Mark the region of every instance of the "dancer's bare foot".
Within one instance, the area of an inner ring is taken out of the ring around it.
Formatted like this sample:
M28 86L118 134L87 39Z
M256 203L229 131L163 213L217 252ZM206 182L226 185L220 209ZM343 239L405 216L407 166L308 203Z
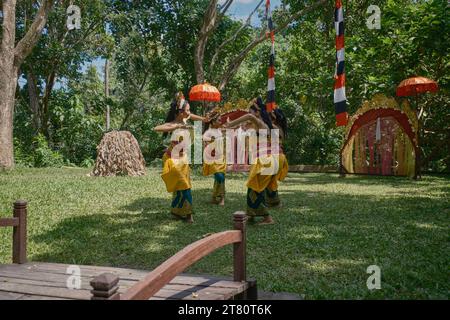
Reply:
M192 215L188 215L186 219L186 222L189 224L193 224L194 223L193 216Z
M223 197L219 204L219 206L225 206L225 200Z
M272 218L271 216L266 216L263 221L258 224L259 225L271 225L275 223Z

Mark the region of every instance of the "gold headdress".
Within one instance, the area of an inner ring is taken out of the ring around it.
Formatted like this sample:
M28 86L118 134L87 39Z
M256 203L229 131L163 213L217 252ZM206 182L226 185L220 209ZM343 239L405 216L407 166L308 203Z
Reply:
M187 102L183 93L181 91L177 93L176 96L177 107L178 109L182 109L185 105Z

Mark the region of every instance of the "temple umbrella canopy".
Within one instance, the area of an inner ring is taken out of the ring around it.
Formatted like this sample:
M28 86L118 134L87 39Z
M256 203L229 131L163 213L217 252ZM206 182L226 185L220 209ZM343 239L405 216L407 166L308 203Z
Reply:
M414 96L416 101L416 108L418 124L419 126L417 134L418 136L418 144L419 148L416 153L416 170L415 179L418 179L421 175L421 162L422 152L420 148L421 135L421 131L420 120L424 112L423 106L419 111L418 95L424 93L431 92L435 93L439 91L439 87L436 81L423 77L413 77L405 80L401 82L397 89L397 96L401 97L408 96Z
M190 89L189 98L191 101L210 102L220 102L221 100L221 94L217 88L207 83L203 83L205 84L199 84Z
M406 96L416 96L422 93L431 92L436 93L439 89L438 83L428 78L422 77L412 77L401 82L397 89L397 96L401 97Z
M211 102L215 102L217 103L221 101L221 94L219 90L215 87L205 82L206 83L195 85L197 86L192 87L189 94L189 98L191 101L195 101L202 102L203 106L203 115L205 115L207 110L206 109L206 103Z

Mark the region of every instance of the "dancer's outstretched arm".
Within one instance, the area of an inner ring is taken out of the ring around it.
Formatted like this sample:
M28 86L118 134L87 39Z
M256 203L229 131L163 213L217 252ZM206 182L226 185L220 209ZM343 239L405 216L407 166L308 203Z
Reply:
M194 113L191 113L189 118L194 121L198 121L207 122L207 118L193 114Z
M157 132L161 132L163 133L170 132L174 131L178 129L190 129L191 127L192 126L182 124L180 123L166 123L155 127L153 130Z
M242 124L249 121L253 123L258 129L264 129L268 130L269 128L266 123L255 116L251 114L247 114L237 119L227 123L224 126L227 128L234 128L238 127Z

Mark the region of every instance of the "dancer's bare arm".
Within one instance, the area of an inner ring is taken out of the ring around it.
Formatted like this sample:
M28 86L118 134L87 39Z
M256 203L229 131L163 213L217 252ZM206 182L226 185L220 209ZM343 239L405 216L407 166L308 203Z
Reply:
M191 113L189 118L194 121L198 121L207 122L207 118L193 114L194 113Z
M153 130L157 132L161 132L164 133L168 132L172 132L178 129L189 129L192 127L190 126L179 123L166 123L155 127Z
M237 119L227 123L224 126L227 128L236 128L243 124L247 122L251 122L252 123L259 129L264 129L268 130L269 128L266 123L255 116L251 114L247 114Z

